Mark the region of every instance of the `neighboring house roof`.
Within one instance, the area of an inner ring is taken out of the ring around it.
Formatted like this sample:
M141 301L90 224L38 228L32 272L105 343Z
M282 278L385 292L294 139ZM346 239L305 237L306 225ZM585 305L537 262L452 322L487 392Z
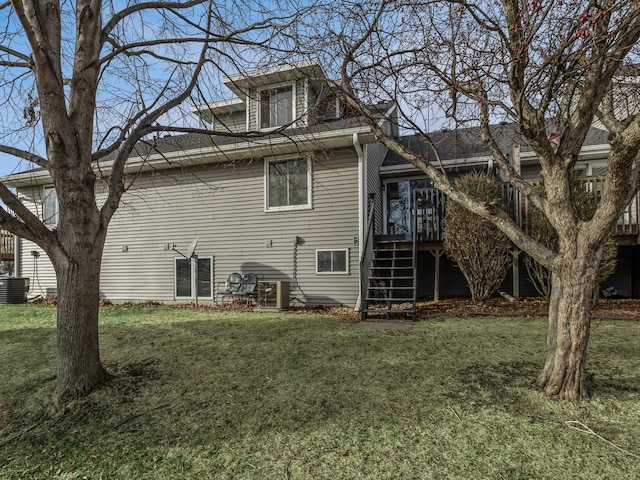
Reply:
M480 127L471 127L461 129L436 131L428 134L435 146L444 166L453 168L458 167L484 165L491 157L489 150L480 136ZM514 144L520 145L522 161L535 162L535 155L532 149L521 134L517 130L517 124L509 124L490 125L491 132L498 143L499 149L509 155ZM430 162L437 162L437 156L423 134L415 134L401 137L400 141L412 151L424 157ZM583 150L586 154L591 151L598 152L600 156L609 149L607 142L608 132L595 128L590 128L584 143ZM385 158L382 168L383 172L399 171L406 167L407 170L416 169L398 154L390 150Z

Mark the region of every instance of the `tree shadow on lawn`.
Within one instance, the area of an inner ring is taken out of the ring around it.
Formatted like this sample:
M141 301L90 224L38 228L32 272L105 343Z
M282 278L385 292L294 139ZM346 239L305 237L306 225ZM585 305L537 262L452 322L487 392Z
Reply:
M392 331L357 331L332 324L316 327L298 318L289 322L242 322L212 325L201 321L149 327L117 327L117 333L104 343L104 357L109 370L116 375L112 382L92 396L99 403L119 429L137 428L148 420L138 417L126 422L132 411L122 411L121 406L128 403L136 412L149 412L149 418L162 418L160 423L178 435L187 430L196 438L200 432L206 437L216 430L220 437L271 430L299 430L328 421L350 422L359 419L369 422L393 421L400 417L422 416L441 409L455 398L463 402L512 408L511 396L521 395L513 386L535 389L535 380L539 367L533 362L456 366L455 354L430 351L424 336Z
M199 321L157 325L118 325L104 328L101 339L104 362L114 378L87 398L72 405L60 422L66 431L82 430L91 423L114 434L137 434L161 443L188 438L188 443L201 444L263 432L312 428L325 422L358 423L395 422L399 419L422 418L451 405L462 405L474 409L499 409L515 416L529 417L536 408L527 392L537 391L536 380L542 366L540 358L510 359L509 353L493 355L491 362L482 356L460 359L457 354L431 350L424 340L430 337L413 332L362 331L340 328L340 323L296 318L290 321L274 322L270 320L215 322ZM638 378L609 378L595 381L596 393L615 396L623 392L635 397L640 391Z
M595 394L602 395L608 395L622 399L627 396L640 393L640 376L631 377L625 376L627 377L620 376L607 378L603 377L601 378L596 376L595 378L591 378L592 389Z

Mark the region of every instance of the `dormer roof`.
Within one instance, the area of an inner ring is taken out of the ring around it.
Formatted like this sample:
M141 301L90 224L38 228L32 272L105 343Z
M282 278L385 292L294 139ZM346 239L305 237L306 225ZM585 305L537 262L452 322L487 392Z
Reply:
M192 113L197 115L204 120L208 122L212 122L212 117L216 115L226 115L244 111L246 108L245 102L239 98L235 98L233 99L225 100L206 104L193 106L191 109Z
M307 78L312 82L323 83L327 83L327 78L322 67L317 59L312 59L260 69L251 72L241 73L229 76L223 78L223 83L240 98L242 99L253 89L264 87L270 85L275 85L292 81L299 79Z

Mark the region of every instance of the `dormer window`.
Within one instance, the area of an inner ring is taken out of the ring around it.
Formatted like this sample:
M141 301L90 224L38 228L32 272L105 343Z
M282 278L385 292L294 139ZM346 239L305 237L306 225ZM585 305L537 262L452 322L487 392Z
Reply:
M294 89L293 85L286 85L275 88L264 89L259 92L259 121L260 129L266 129L277 128L292 123L294 116Z

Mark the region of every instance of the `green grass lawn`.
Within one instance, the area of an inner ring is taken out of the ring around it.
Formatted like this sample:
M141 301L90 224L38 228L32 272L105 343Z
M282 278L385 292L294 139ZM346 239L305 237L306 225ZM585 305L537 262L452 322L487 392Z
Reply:
M534 386L543 363L546 340L544 320L533 318L456 318L418 322L411 331L355 329L346 320L318 315L268 314L161 308L105 308L101 314L101 357L115 377L108 385L61 411L54 400L55 351L54 310L49 307L0 305L0 478L5 479L528 479L640 479L640 323L621 321L596 321L592 330L589 363L594 385L594 399L579 405L544 400Z

